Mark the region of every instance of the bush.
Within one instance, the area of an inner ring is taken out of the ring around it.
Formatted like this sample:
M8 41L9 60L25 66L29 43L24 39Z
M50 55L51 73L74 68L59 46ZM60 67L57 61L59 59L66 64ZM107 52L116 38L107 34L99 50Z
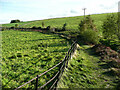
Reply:
M42 23L42 27L45 27L45 25L43 21Z
M94 31L90 29L88 30L87 30L82 33L79 33L81 34L77 36L77 39L81 41L86 44L98 44L99 42L99 40L97 32Z
M40 27L38 27L38 29L43 29Z
M2 31L6 30L5 26L4 28L3 26L1 30Z
M10 24L11 23L19 23L21 21L17 19L18 20L11 20Z
M97 31L96 26L95 27L94 22L90 16L90 15L86 17L86 19L81 21L78 28L79 28L80 32L78 33L79 35L78 34L77 39L81 41L86 44L98 44L99 43L99 39L98 34L96 31Z
M108 15L105 21L104 21L102 26L103 30L103 34L105 39L114 39L114 38L117 34L117 27L118 29L117 25L117 21L116 17L112 14L113 15Z
M66 29L67 23L65 23L62 28L62 31L65 31Z
M114 51L120 52L120 44L119 40L114 39L114 40L103 39L99 41L101 42L101 43L107 46L111 47L111 49L116 50Z
M35 26L33 26L32 29L37 29L37 27Z
M15 23L15 27L18 27L20 25L16 24Z
M46 29L49 30L50 30L51 27L49 26L48 25Z
M80 32L82 32L88 29L91 29L95 31L97 30L95 24L94 26L94 22L90 16L90 15L86 17L86 19L81 21L78 28L79 28Z
M14 29L16 27L13 26L11 27L10 28L10 29Z

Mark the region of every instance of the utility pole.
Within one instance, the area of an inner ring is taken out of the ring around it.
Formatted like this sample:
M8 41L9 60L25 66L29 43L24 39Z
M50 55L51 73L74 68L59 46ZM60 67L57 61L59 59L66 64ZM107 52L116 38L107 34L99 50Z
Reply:
M86 8L81 9L84 10L84 21L85 19L85 12Z

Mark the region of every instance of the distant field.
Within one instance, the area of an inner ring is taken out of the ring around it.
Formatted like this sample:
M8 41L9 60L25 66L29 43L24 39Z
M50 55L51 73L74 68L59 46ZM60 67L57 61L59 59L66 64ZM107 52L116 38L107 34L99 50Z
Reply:
M32 26L42 27L42 22L44 22L45 26L45 27L50 26L53 28L53 27L56 28L62 28L63 24L67 23L67 29L70 30L78 30L78 24L81 23L79 22L85 18L82 16L75 16L77 17L72 17L58 18L51 19L41 20L28 22L17 23L20 25L18 26L23 25L21 27L34 27ZM112 13L107 13L105 14L97 14L91 15L91 16L94 21L95 25L96 25L98 30L101 31L101 26L103 22L107 15L111 14ZM6 26L11 27L9 26L13 26L16 24L4 24L1 26ZM113 13L113 14L117 15L117 13Z
M21 85L40 74L61 61L64 57L70 45L69 46L69 42L62 38L56 35L52 35L44 34L37 32L16 31L10 30L12 31L2 31L2 87L5 88L16 88ZM55 69L49 73L49 75L46 74L45 76L39 79L40 85L42 85L53 76L57 69ZM35 86L31 85L26 85L25 88L29 87L33 88Z

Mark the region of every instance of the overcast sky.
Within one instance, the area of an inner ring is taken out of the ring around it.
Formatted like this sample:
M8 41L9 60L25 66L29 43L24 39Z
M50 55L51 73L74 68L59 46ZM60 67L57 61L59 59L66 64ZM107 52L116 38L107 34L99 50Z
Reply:
M88 9L86 9L86 13L87 15L90 14L107 13L112 12L117 12L118 10L118 1L120 1L120 0L0 0L0 23L9 23L11 20L18 19L22 21L40 20L43 19L52 18L61 17L76 16L80 16L84 14L82 9L84 8L84 7Z

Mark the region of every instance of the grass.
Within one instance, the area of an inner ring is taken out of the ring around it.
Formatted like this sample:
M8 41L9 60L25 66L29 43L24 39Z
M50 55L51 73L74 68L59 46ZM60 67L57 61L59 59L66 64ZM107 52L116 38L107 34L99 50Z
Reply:
M14 24L18 24L20 26L25 25L29 23L30 23L35 21L30 21L26 22L14 23L2 24L2 27L12 27L16 25Z
M61 80L59 81L58 88L115 88L119 87L118 82L120 81L119 77L115 75L111 72L110 71L110 66L106 63L108 62L102 62L99 58L99 57L94 54L91 48L91 46L85 45L81 46L78 50L77 48L76 54L77 53L73 59L69 61L68 66L69 67L65 69L65 71L62 76Z
M44 22L45 27L50 26L53 28L53 27L56 28L62 28L63 26L63 24L67 23L66 29L67 28L69 30L78 30L78 24L81 23L79 22L85 18L82 16L77 16L75 17L71 17L59 18L47 19L43 20L39 20L35 21L27 22L18 23L19 26L22 25L22 27L29 27L29 28L34 26L38 27L42 27L42 22ZM91 15L92 19L96 22L94 22L97 27L99 30L100 32L101 30L101 26L103 22L103 21L106 17L108 15L112 13L105 13L107 14L97 14ZM7 27L8 25L8 27L16 25L14 24L4 24L2 25L3 27L6 26ZM113 13L113 14L117 15L117 13Z
M65 54L70 46L68 41L56 35L50 34L43 34L39 32L35 32L19 31L9 30L11 31L2 31L2 63L1 61L2 67L2 87L5 88L16 88L21 85L33 78L47 70L55 65L60 62L64 58ZM58 69L59 68L56 68L50 72L39 79L39 85L42 85L54 75ZM30 88L34 88L34 84L29 84L24 87L25 88L29 87Z
M3 72L3 87L9 88L12 87L16 87L20 85L24 84L24 82L29 80L36 76L39 73L41 73L45 71L60 61L64 57L65 53L68 49L69 46L67 46L68 41L59 37L55 35L52 35L42 34L38 32L28 32L22 31L24 32L18 31L2 31L3 33L3 60L2 64L3 66L3 70L7 70ZM79 88L113 88L118 87L119 77L115 76L113 73L109 72L111 67L106 63L108 62L102 62L99 58L99 57L94 54L91 48L91 46L86 45L82 45L77 51L77 53L76 58L74 58L69 62L68 67L64 73L59 83L59 88L74 88L72 87ZM79 29L78 28L78 23L85 18L82 16L77 16L75 17L56 18L52 19L40 20L28 22L24 22L11 24L3 24L3 27L8 27L15 26L15 24L17 24L21 27L28 27L30 28L34 26L38 27L42 27L42 22L44 22L45 26L45 27L50 26L53 28L62 28L63 24L67 23L67 31L61 32L70 35L76 35ZM97 14L91 15L92 19L94 20L94 24L95 24L99 32L99 34L102 34L102 28L101 26L107 15L111 14L112 13L108 13L106 14ZM40 79L40 85L43 85L47 80L53 76L57 69L48 74L51 74L45 76ZM28 87L30 86L33 87L35 86L29 85L25 87ZM16 67L17 65L18 70L13 70L17 68ZM117 12L113 14L117 15ZM35 68L37 67L38 69ZM23 81L18 81L21 80Z

